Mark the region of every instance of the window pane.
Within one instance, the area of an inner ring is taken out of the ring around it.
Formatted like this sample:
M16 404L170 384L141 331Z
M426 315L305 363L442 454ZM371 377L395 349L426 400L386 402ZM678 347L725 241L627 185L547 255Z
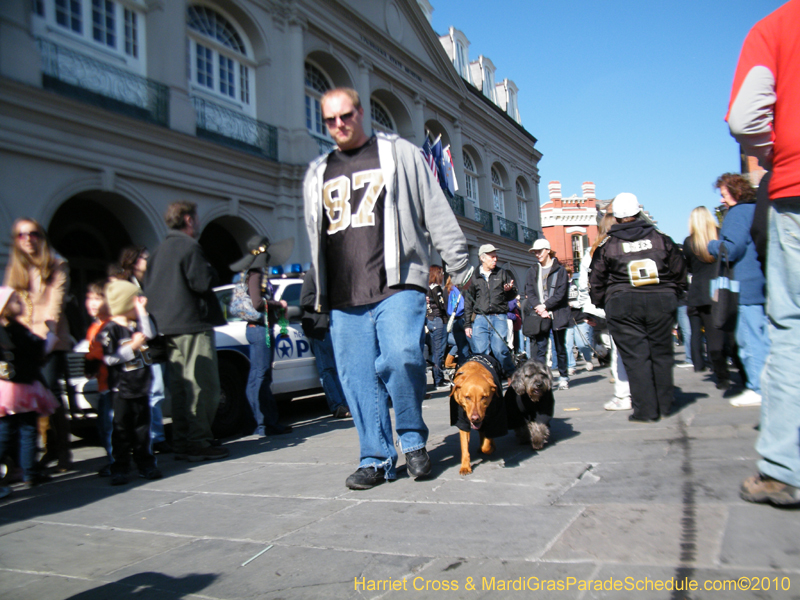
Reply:
M213 67L213 55L211 50L197 43L196 50L197 83L204 86L212 89L214 88Z
M45 13L44 12L44 0L35 0L34 3L34 13L38 15L43 17Z
M95 41L113 48L116 47L115 20L115 7L113 2L109 0L92 0L92 36Z
M82 33L82 21L81 4L80 0L55 0L55 6L56 20L57 24L78 33Z
M472 171L470 172L475 172L475 168L469 154L465 152L462 153L464 165L465 170Z
M247 67L243 65L240 65L240 80L241 92L240 99L243 103L248 104L250 103L250 94L249 75L249 71Z
M234 62L229 58L220 56L220 92L224 95L235 98L234 69Z
M396 131L391 117L386 109L374 99L371 100L371 117L374 123L377 124L380 129L391 132Z
M135 58L138 58L138 42L137 38L138 34L137 17L137 13L126 9L124 10L125 28L125 53Z
M492 188L493 201L495 213L502 216L504 213L504 209L502 197L502 192L497 188Z
M313 90L322 94L331 89L330 84L324 74L317 68L309 63L305 63L305 85Z

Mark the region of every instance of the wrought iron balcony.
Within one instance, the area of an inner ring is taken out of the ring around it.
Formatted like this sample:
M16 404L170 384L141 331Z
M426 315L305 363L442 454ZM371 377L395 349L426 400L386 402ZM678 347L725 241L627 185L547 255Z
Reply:
M517 223L507 219L498 216L498 222L501 236L517 241L518 237L518 228Z
M169 92L167 87L159 83L43 39L37 39L42 59L43 87L88 103L110 110L168 127Z
M336 144L331 140L327 138L320 136L310 134L313 139L317 142L319 150L320 155L327 154L336 148Z
M230 109L197 97L193 97L193 101L196 111L196 132L198 137L202 137L236 149L260 155L273 160L278 161L278 137L277 128Z
M447 198L450 204L453 211L456 215L465 216L464 202L464 198L461 196L456 194L453 198Z
M484 210L476 207L475 210L475 215L474 220L482 224L482 230L493 234L493 213Z
M527 244L532 244L538 237L536 230L530 228L522 225L523 241Z

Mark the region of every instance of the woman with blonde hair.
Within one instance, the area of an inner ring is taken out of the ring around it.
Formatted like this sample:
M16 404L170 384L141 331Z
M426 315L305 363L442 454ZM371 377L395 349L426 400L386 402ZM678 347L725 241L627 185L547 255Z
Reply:
M692 210L688 223L690 234L684 241L683 250L688 270L693 276L689 287L687 299L692 334L691 338L694 372L700 372L705 370L702 348L703 327L705 331L709 358L717 380L717 389L727 390L730 386L730 379L727 361L724 355L725 332L715 328L712 323L711 312L710 281L717 275L717 260L707 250L709 242L718 239L719 233L715 219L706 207L700 206Z
M34 219L23 217L14 222L11 233L12 241L11 257L5 273L4 285L12 287L23 301L23 311L18 320L40 338L46 338L49 330L48 323L54 326L54 332L58 339L42 370L47 385L61 405L50 418L50 425L46 437L46 451L40 462L40 466L45 467L50 463L58 460L58 470L65 471L71 467L71 452L69 446L69 427L62 398L60 379L66 380L67 369L66 354L72 347L68 324L63 310L65 298L69 285L69 268L66 260L56 254L51 248L44 228Z

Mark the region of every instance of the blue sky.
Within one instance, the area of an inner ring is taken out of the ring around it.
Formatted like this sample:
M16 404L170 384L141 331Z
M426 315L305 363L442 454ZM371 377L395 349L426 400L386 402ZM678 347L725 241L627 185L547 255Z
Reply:
M739 170L738 147L724 122L733 75L741 46L751 26L784 3L780 0L674 0L666 3L637 0L504 0L491 3L477 0L433 0L433 29L443 35L452 25L465 33L470 42L470 61L483 54L497 67L496 82L510 77L519 87L519 106L523 126L538 139L536 147L545 155L539 164L541 202L548 201L548 181L560 180L563 196L580 195L582 181L594 181L598 198L607 199L621 192L633 192L657 221L659 228L680 243L688 233L688 215L695 206L717 207L720 198L712 186L718 174Z

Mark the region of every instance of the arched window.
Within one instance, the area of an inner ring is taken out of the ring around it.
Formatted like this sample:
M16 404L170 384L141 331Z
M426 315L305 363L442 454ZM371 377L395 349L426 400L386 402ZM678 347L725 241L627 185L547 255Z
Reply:
M516 189L518 212L518 220L521 224L526 225L527 223L527 205L525 195L525 191L519 179L516 183Z
M472 202L477 206L479 205L478 184L477 172L472 159L468 152L465 149L462 154L463 158L465 174L465 192L466 198Z
M390 113L382 103L373 97L370 101L370 106L373 131L374 130L382 131L386 133L393 133L397 131Z
M493 166L491 169L492 191L493 204L495 213L499 216L504 216L504 207L503 196L502 181L498 172Z
M319 68L309 62L305 62L305 94L306 124L309 131L312 135L331 140L323 121L320 100L323 94L333 87L328 78Z
M247 47L242 36L232 23L219 13L206 6L193 5L188 7L187 14L190 60L190 77L194 91L201 91L218 99L225 99L227 104L234 104L238 109L251 115L255 112L253 72L253 62L248 57Z

